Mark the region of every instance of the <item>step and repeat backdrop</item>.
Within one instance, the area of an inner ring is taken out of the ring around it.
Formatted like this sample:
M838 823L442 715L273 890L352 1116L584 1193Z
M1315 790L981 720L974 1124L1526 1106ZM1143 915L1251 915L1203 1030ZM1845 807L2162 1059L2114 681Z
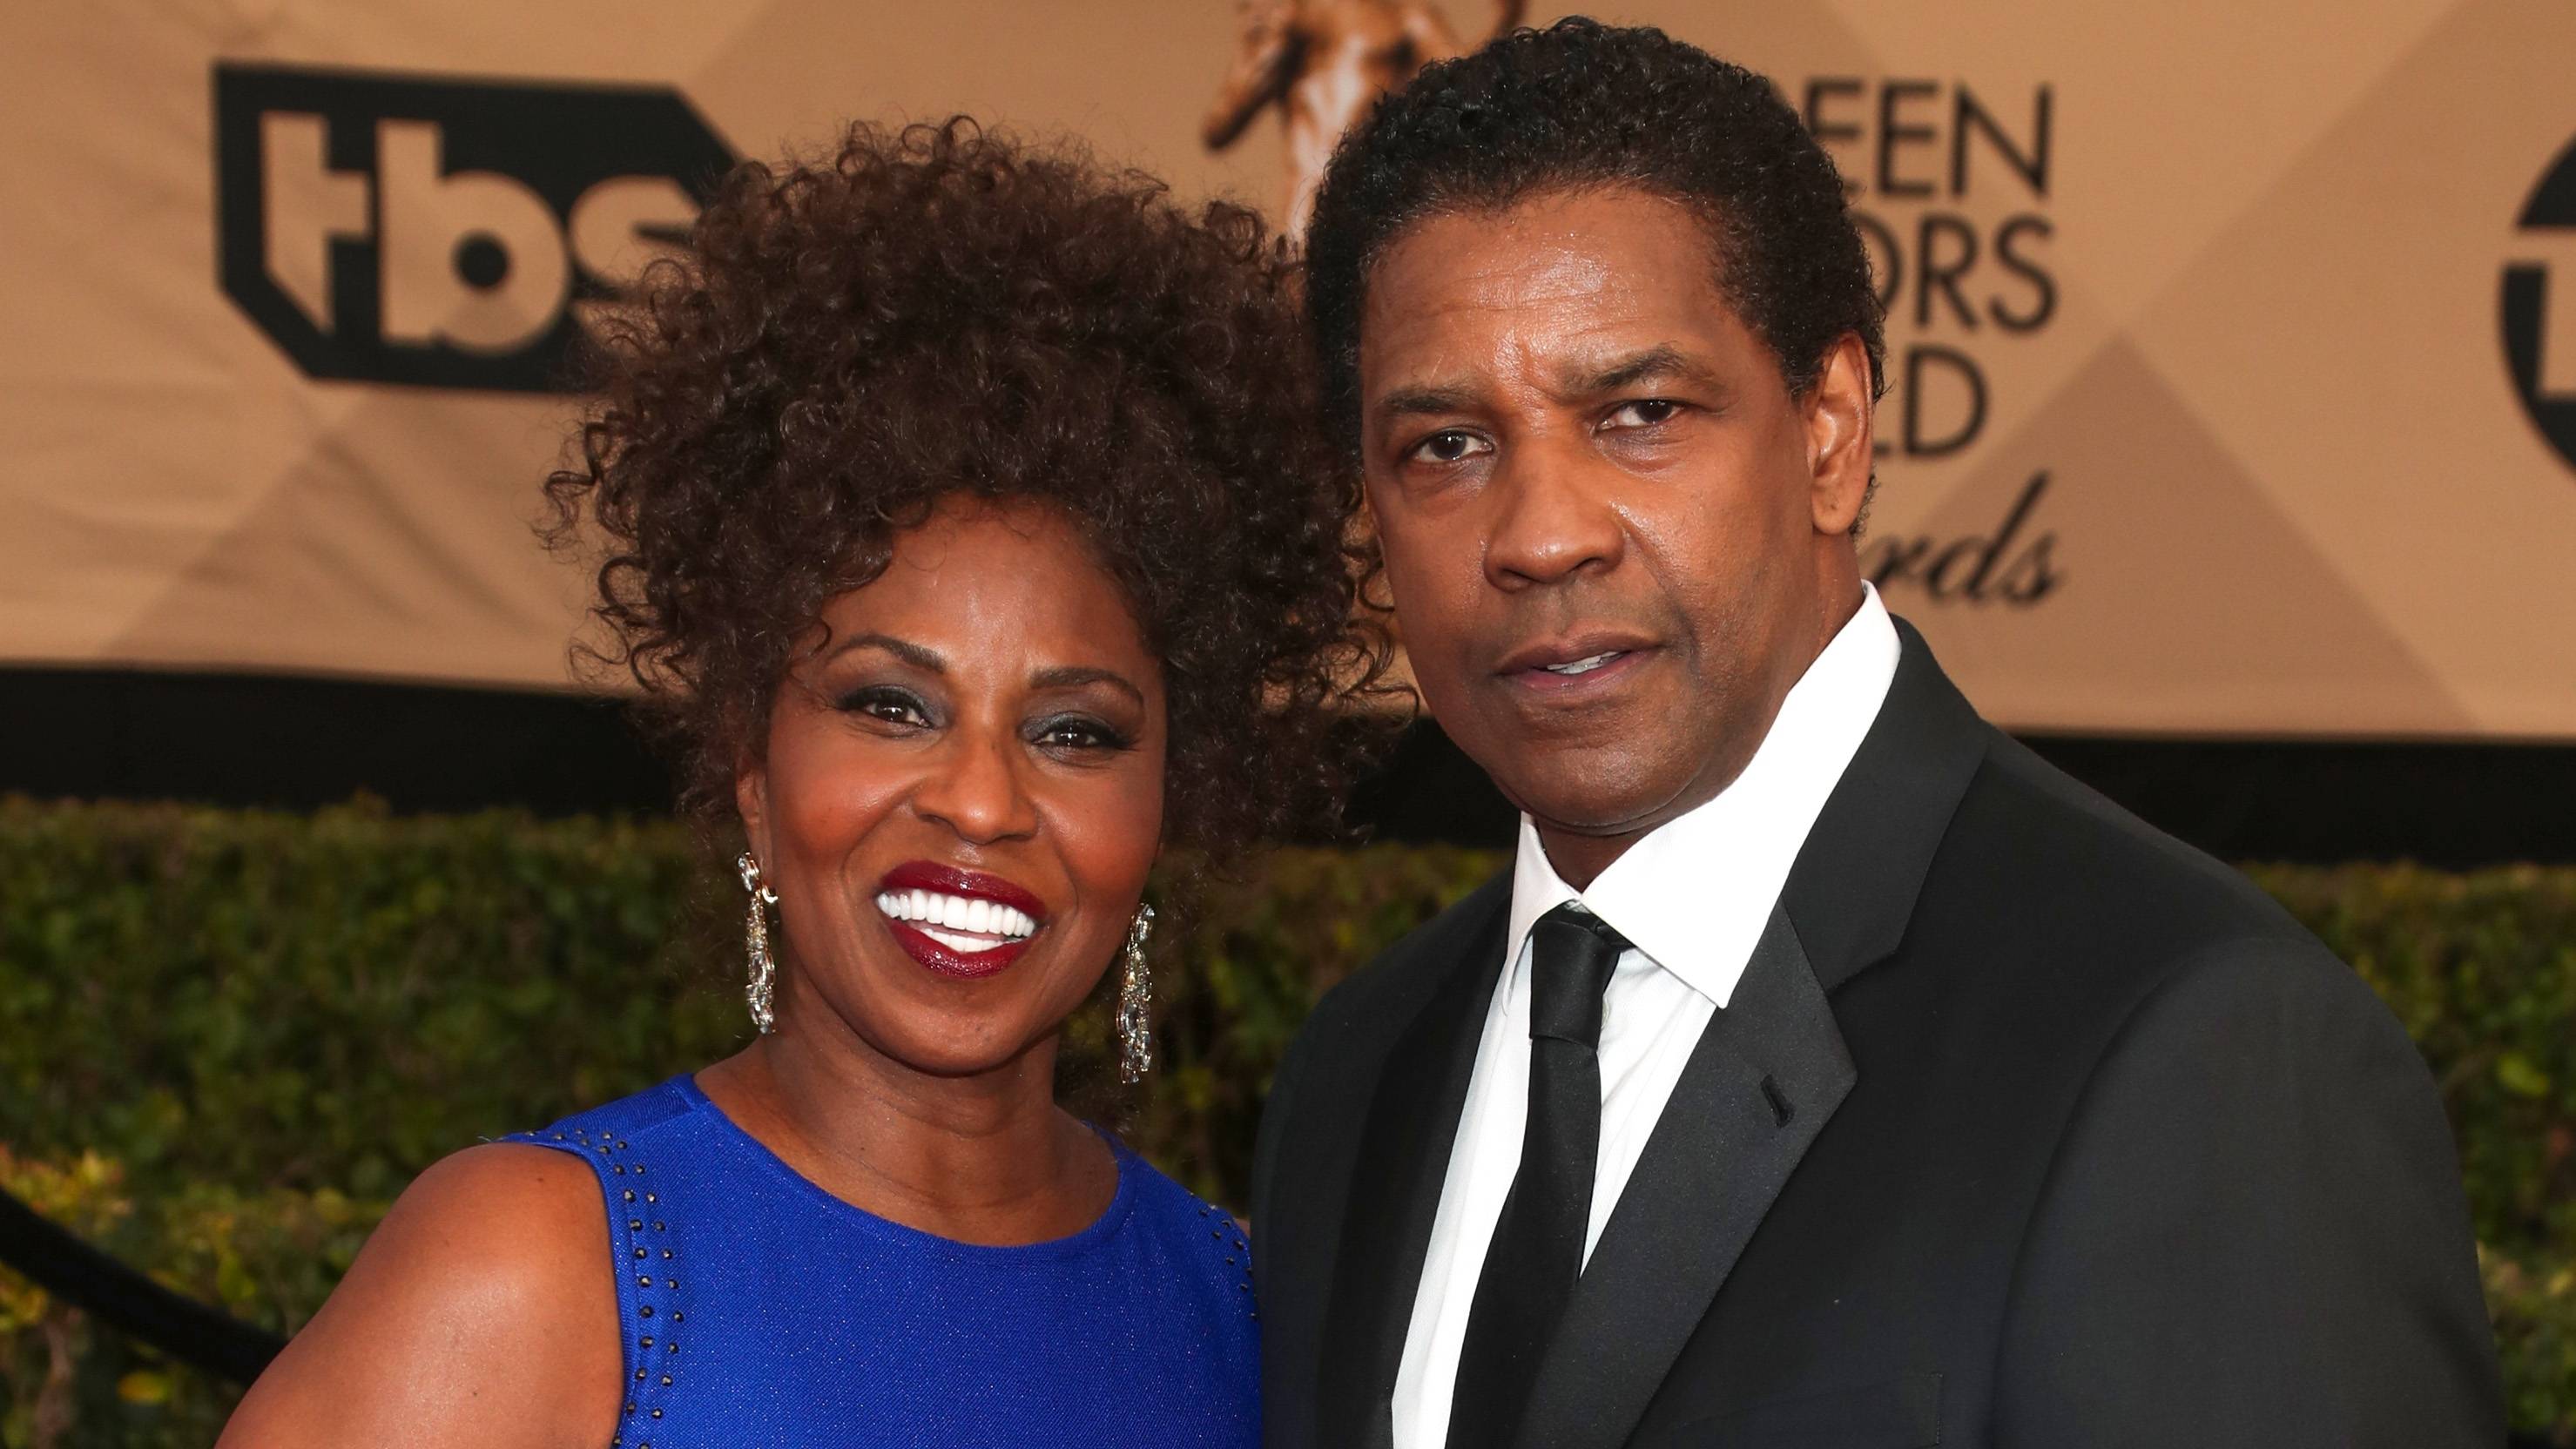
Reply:
M566 689L583 580L539 550L529 529L577 400L560 390L588 326L659 250L675 246L726 164L824 144L842 120L974 116L1157 170L1185 196L1228 194L1290 219L1339 126L1417 60L1559 10L1464 0L619 0L99 0L19 7L0 19L1 158L13 183L0 234L11 290L0 386L0 662L304 673ZM2576 5L2560 0L2186 0L2147 7L2037 0L1643 0L1590 13L1657 25L1770 75L1840 162L1880 267L1895 387L1880 416L1882 486L1864 563L1992 717L2017 729L2228 736L2576 739Z

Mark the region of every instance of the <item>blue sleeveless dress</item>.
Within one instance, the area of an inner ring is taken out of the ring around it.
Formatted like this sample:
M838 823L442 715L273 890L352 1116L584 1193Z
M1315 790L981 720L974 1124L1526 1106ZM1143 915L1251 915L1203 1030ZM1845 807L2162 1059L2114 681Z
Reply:
M1254 1447L1259 1441L1258 1339L1245 1240L1236 1224L1115 1142L1119 1181L1112 1205L1093 1225L1068 1238L1015 1248L961 1244L878 1218L831 1196L747 1135L685 1076L538 1131L503 1139L566 1151L591 1164L606 1197L628 1388L617 1449L856 1449L860 1446Z

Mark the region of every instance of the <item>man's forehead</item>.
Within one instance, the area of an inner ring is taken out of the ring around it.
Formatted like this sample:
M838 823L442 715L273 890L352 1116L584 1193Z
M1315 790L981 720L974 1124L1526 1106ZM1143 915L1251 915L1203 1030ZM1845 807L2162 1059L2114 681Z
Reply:
M1497 215L1449 214L1409 230L1372 271L1360 339L1365 391L1375 399L1392 391L1447 391L1502 370L1569 391L1597 386L1625 371L1642 376L1703 366L1742 330L1718 284L1707 237L1696 218L1672 203L1627 192L1640 206L1527 206Z
M1428 310L1561 303L1597 303L1604 295L1634 287L1640 249L1617 239L1565 228L1486 228L1460 222L1409 238L1407 244L1391 251L1370 281L1371 311L1382 311L1387 305Z
M1696 278L1713 276L1715 238L1697 215L1679 204L1643 192L1617 189L1574 193L1549 193L1499 208L1451 209L1423 218L1400 231L1376 257L1367 277L1367 299L1372 312L1389 296L1581 296L1649 277Z
M1678 204L1640 192L1620 191L1540 197L1499 210L1448 211L1423 219L1400 232L1367 270L1362 343L1372 332L1445 324L1485 315L1551 311L1579 316L1721 305L1713 237L1699 217Z

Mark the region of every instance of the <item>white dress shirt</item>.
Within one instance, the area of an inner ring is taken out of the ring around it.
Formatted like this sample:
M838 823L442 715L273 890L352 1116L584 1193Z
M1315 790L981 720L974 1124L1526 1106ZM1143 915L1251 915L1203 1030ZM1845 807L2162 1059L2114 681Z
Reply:
M1541 915L1569 901L1592 911L1629 940L1607 987L1599 1057L1604 1101L1585 1252L1587 1262L1701 1034L1735 989L1810 828L1880 711L1901 649L1890 616L1867 584L1862 604L1787 695L1770 729L1742 773L1713 799L1642 837L1579 893L1553 870L1529 818L1522 819L1506 935L1506 978L1491 999L1443 1186L1394 1389L1393 1449L1437 1449L1445 1444L1463 1339L1485 1255L1519 1165L1526 1120L1530 1062L1529 932Z

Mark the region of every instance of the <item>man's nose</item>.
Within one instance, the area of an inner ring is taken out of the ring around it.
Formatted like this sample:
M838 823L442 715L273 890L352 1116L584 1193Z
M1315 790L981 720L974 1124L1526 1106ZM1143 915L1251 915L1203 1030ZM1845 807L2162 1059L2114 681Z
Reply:
M1033 834L1037 827L1037 813L1023 777L1026 755L1015 735L1004 729L970 732L962 728L953 734L912 796L914 809L923 817L946 825L966 841L981 844Z
M1489 517L1484 570L1491 585L1507 591L1556 584L1589 570L1606 571L1621 560L1625 535L1617 511L1611 506L1608 479L1598 476L1606 466L1589 449L1549 440L1531 440L1504 453L1488 486L1496 503Z

